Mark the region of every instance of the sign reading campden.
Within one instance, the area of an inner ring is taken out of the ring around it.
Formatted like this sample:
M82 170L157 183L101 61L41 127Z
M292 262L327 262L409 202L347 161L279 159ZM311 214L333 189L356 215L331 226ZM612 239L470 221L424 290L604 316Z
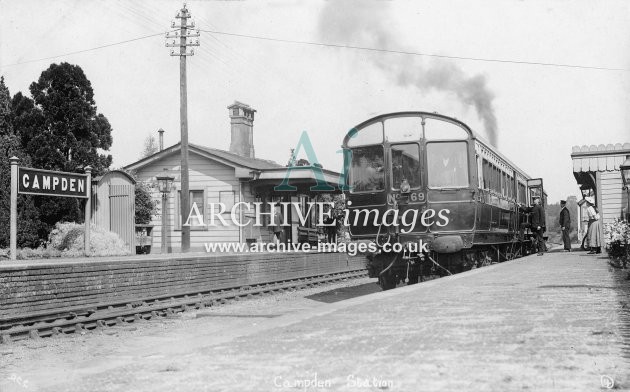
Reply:
M18 167L18 192L24 194L30 194L58 196L88 198L88 176L83 174L50 171L23 167Z

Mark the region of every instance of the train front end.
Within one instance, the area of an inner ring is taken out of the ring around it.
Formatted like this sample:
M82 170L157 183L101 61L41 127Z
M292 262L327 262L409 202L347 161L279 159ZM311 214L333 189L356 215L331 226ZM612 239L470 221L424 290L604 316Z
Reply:
M373 118L352 129L343 141L347 172L347 212L346 221L353 241L371 243L367 266L371 277L378 277L383 289L393 288L400 282L415 283L425 275L451 273L450 269L463 269L462 263L451 263L448 255L461 254L462 249L471 248L475 217L474 199L476 175L470 160L475 155L471 131L466 125L454 119L436 114L420 112L405 112L384 115Z

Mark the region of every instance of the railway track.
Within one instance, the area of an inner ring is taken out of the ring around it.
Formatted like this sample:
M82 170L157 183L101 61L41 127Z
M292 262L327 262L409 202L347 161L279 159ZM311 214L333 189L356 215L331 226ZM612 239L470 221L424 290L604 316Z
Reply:
M367 272L362 269L340 273L316 275L298 279L284 280L249 286L242 286L218 290L212 290L191 293L175 296L155 298L147 298L131 301L127 300L115 303L105 303L94 306L78 307L70 309L54 309L46 312L0 320L0 341L4 343L31 338L47 337L99 329L141 321L171 316L183 311L221 305L230 301L236 301L289 290L297 290L348 279L353 279L367 276Z

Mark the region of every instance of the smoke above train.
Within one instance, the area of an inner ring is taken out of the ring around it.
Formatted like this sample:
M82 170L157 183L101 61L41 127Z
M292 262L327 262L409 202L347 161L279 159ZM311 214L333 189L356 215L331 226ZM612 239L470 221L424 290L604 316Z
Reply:
M374 66L384 73L398 85L402 87L414 87L423 93L434 90L453 94L463 105L473 107L484 126L486 136L490 144L498 148L497 121L493 105L494 93L488 88L486 76L481 74L469 76L458 66L451 61L435 57L428 62L417 56L401 56L391 57L375 50L368 57ZM341 44L351 44L359 47L396 50L402 52L412 50L403 46L396 38L392 31L396 23L389 13L391 5L387 2L361 2L357 0L327 2L320 14L318 28L319 37L326 42Z

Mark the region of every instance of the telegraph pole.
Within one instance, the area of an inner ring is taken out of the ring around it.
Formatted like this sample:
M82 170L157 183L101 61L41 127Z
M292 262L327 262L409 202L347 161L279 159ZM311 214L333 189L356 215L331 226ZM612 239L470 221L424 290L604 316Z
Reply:
M166 47L179 47L179 52L172 48L170 56L180 56L180 115L181 137L181 163L180 167L181 179L180 211L182 224L181 231L181 252L188 252L190 248L190 226L183 226L190 212L189 199L188 145L187 104L186 61L186 57L194 55L194 50L187 51L188 46L199 46L199 39L193 40L188 39L192 37L200 37L199 30L190 30L194 28L194 22L188 23L191 16L184 3L183 7L177 14L175 18L179 20L179 24L172 22L171 27L177 29L166 34L167 41Z

